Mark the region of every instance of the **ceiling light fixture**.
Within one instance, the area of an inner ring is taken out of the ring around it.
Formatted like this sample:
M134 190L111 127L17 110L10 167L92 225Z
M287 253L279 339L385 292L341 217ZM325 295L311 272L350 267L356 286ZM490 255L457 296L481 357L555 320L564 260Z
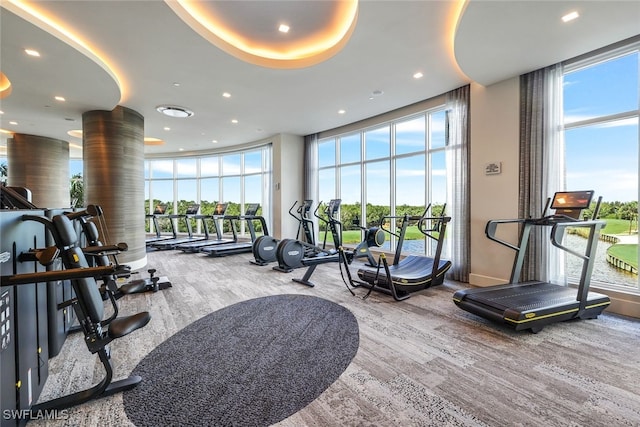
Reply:
M419 79L423 77L423 73L421 72L417 72L413 74L413 78L415 79Z
M279 31L283 33L288 33L290 29L290 27L288 25L284 24L280 24L278 30Z
M579 13L577 11L573 11L561 17L562 21L566 23L576 19L579 17Z
M126 87L114 65L108 62L101 52L80 37L72 31L73 29L62 23L54 16L35 4L39 2L29 2L18 0L7 0L2 3L2 7L8 10L55 37L78 51L94 62L110 76L120 92L120 103L125 102Z
M340 110L338 110L338 114L345 114L346 112L346 110L342 109Z
M178 118L185 118L193 116L194 112L186 108L177 106L169 105L161 105L157 107L156 106L156 110L161 113L168 116Z
M31 49L26 49L24 50L27 55L34 57L40 57L40 53L38 51Z
M233 119L232 118L231 123L236 124L238 123L238 120L237 119Z
M231 96L231 94L227 92L225 92L221 95L226 98L230 98Z
M63 102L67 100L64 97L60 96L55 96L54 99L58 101Z
M144 137L144 145L149 146L155 146L162 145L165 143L164 140L158 138L150 137Z
M218 2L205 2L197 0L164 0L174 13L202 37L227 53L252 64L274 68L301 68L317 64L330 58L344 47L355 29L358 13L358 0L347 0L327 2L316 2L327 15L326 21L319 30L314 32L310 37L288 37L286 43L282 40L272 43L251 37L251 32L242 31L242 26L237 26L224 20L221 13L215 13L219 10Z

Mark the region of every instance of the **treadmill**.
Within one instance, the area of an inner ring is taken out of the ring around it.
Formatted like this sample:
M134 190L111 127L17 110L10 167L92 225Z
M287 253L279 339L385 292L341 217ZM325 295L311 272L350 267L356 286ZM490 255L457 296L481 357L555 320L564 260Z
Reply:
M556 192L551 203L551 209L555 210L554 214L537 218L502 220L492 220L487 223L485 233L489 239L515 250L516 255L509 284L470 289L457 291L453 296L453 300L456 305L465 310L490 320L503 323L517 330L530 330L534 333L541 331L547 324L573 319L595 319L610 303L609 296L589 291L591 275L593 268L600 231L605 225L604 221L596 220L602 197L598 199L592 218L581 220L580 216L583 210L589 207L593 196L593 191ZM550 239L552 244L567 253L580 258L583 262L578 289L541 281L519 282L530 233L534 227L543 227L550 228ZM562 246L562 238L566 229L575 227L586 228L589 232L584 253ZM496 238L496 230L500 224L518 223L522 227L518 245ZM544 214L550 205L548 199Z
M147 237L145 240L146 245L148 246L152 244L163 240L176 239L177 237L177 233L173 221L169 221L170 226L171 230L171 234L169 235L162 233L160 224L158 220L159 217L166 217L167 204L157 204L152 214L147 214L146 218L151 220L155 231L155 235L151 237Z
M205 230L205 237L194 241L186 241L175 246L175 249L181 250L188 253L195 253L200 252L202 248L210 246L236 242L237 238L237 234L232 222L231 223L231 230L233 234L233 238L224 238L223 233L223 221L231 218L225 214L228 206L228 203L217 203L215 210L213 215L202 215L202 219ZM205 223L205 219L212 220L215 231L215 237L211 236Z
M219 257L236 254L252 252L253 245L257 237L255 222L256 220L261 224L263 235L268 235L268 231L266 222L263 216L256 215L261 205L257 203L252 203L247 205L244 215L236 216L227 216L226 219L233 221L245 221L251 237L250 241L238 241L202 247L200 251L210 256Z
M187 207L185 214L177 214L167 215L171 220L176 219L184 219L186 226L188 236L154 242L151 243L147 246L160 250L174 249L177 245L198 240L203 240L206 236L193 236L191 221L192 218L202 220L203 215L197 215L200 205L198 204L192 204ZM205 225L205 233L207 231Z
M359 280L352 280L348 274L352 286L364 286L374 290L389 294L398 302L409 298L411 293L423 290L443 283L445 274L452 266L452 262L441 258L446 232L447 224L451 221L451 217L445 215L446 203L439 216L427 216L432 205L428 205L421 216L386 216L381 219L380 228L398 238L393 264L387 265L386 257L382 257L383 270L380 265L369 266L365 265L359 268L357 272ZM410 221L417 221L418 230L437 244L433 256L409 255L400 260L403 244L407 227ZM398 234L384 228L383 224L391 219L402 219L402 224Z

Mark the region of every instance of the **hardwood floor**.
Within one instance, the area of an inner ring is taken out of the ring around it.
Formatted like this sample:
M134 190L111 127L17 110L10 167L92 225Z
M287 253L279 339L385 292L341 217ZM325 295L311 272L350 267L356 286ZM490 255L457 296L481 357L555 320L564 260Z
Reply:
M279 424L285 426L420 426L440 425L483 426L532 425L565 426L640 426L640 321L605 313L597 319L549 325L538 334L514 331L477 317L456 307L450 298L461 284L449 283L420 292L403 302L395 302L389 295L374 293L364 301L365 288L355 289L355 297L346 289L337 264L319 265L312 277L315 287L311 288L291 281L293 277L302 278L304 269L287 274L250 264L250 254L217 258L168 251L148 253L149 265L171 279L173 287L159 292L128 296L119 300L122 314L149 310L153 318L147 327L113 343L111 347L117 378L125 376L157 345L196 319L231 304L253 298L278 294L308 294L328 299L350 309L358 321L360 330L360 347L350 366L317 400ZM101 377L100 366L86 348L80 335L73 335L68 338L59 356L50 361L50 374L41 400L86 387ZM122 405L122 394L74 407L65 413L66 419L33 421L29 425L66 426L130 426Z

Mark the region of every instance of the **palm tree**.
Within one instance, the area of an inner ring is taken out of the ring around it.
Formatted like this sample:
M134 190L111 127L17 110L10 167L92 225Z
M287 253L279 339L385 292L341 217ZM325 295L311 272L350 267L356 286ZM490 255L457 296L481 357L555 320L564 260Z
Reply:
M70 189L71 207L80 207L84 206L84 202L83 191L84 191L82 173L77 173L71 177L70 184Z
M0 164L0 182L5 183L6 183L8 175L8 168L6 163L4 162Z

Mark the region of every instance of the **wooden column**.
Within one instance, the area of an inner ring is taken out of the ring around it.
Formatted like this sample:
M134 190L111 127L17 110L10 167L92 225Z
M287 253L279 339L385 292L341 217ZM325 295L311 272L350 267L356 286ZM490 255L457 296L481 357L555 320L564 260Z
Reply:
M144 191L144 117L131 109L119 106L112 111L90 111L83 114L83 172L85 205L92 204L100 205L104 211L104 216L111 238L109 243L126 242L130 249L119 256L119 261L128 263L134 269L146 266Z
M6 182L10 186L28 187L32 194L32 203L41 208L70 208L69 142L51 138L25 134L15 134L7 142L8 177Z

